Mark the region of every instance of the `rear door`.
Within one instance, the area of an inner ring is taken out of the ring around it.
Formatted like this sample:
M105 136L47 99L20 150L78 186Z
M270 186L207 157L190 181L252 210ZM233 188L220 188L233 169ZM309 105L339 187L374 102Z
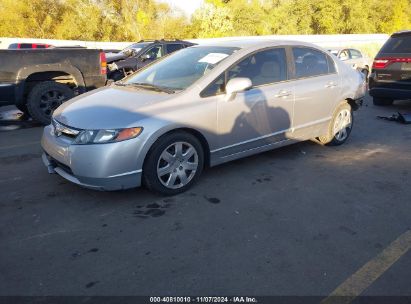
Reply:
M293 77L295 80L295 101L294 120L293 127L295 136L300 139L307 139L318 135L319 130L322 130L331 118L341 93L341 82L334 63L333 59L326 53L316 49L302 46L292 47L292 52L294 73Z
M375 74L375 80L384 86L396 89L409 89L411 84L411 32L406 33L394 34L386 43L378 54L374 61L373 67L373 71Z

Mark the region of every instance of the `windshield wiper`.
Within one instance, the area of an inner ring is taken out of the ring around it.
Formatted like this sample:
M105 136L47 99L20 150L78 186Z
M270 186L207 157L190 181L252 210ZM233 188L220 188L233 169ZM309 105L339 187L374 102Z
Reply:
M122 83L125 85L135 86L142 87L142 88L154 90L154 91L165 92L169 94L171 94L175 93L175 90L165 87L155 85L147 83L128 83L126 84Z

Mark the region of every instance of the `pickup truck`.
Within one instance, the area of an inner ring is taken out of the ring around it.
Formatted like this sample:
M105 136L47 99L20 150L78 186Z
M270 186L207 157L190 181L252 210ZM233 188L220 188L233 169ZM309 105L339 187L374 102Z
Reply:
M45 125L50 123L52 113L61 104L74 96L105 85L107 78L107 64L105 54L102 50L75 48L57 48L51 49L9 50L0 50L0 106L9 105L15 105L20 110L28 114L35 120Z

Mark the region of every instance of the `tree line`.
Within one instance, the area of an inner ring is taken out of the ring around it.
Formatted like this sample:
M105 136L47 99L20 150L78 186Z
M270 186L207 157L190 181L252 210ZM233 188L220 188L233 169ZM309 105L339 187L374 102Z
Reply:
M411 29L411 0L205 0L203 5L190 17L162 2L151 0L0 0L0 37L11 37L111 41L137 41L141 39L180 38L202 38L232 36L245 36L287 34L344 34L367 33L390 33L403 29Z

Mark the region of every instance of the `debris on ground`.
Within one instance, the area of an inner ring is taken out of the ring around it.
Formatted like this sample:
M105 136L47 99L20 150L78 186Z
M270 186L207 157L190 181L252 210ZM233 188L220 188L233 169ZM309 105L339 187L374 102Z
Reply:
M397 114L394 114L390 116L377 116L378 119L386 120L391 121L395 121L404 124L411 124L411 114L403 114L398 112Z

